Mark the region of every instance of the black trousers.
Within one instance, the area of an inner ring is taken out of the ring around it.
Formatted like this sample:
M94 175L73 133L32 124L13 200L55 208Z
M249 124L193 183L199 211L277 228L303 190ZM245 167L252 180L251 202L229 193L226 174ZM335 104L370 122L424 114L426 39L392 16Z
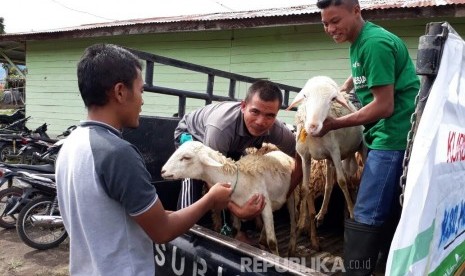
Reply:
M198 200L202 197L203 185L204 187L205 182L198 180L186 178L182 180L182 185L178 198L177 208L178 210L186 207L192 204Z

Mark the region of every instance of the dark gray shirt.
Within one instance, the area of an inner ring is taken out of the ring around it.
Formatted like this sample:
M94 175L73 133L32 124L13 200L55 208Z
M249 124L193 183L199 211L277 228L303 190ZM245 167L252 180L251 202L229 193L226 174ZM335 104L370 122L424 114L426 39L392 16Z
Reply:
M221 102L209 105L187 114L182 118L177 127L174 134L175 141L179 141L180 135L185 132L190 133L193 138L233 159L237 159L244 154L245 149L249 147L255 147L260 148L263 142L275 144L279 149L291 156L294 157L296 144L294 134L287 128L283 122L276 120L273 126L266 134L257 137L251 136L246 128L239 102Z

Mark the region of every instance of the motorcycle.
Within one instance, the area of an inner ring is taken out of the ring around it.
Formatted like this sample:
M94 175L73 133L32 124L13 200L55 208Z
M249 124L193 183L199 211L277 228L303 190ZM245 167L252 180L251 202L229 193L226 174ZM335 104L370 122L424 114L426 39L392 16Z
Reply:
M23 146L29 142L28 138L45 139L50 139L46 132L47 130L47 125L48 124L44 123L33 131L26 131L19 133L4 134L0 134L0 161L5 162L16 162L25 163L28 157L26 152L20 150Z
M51 139L51 138L40 136L37 137L33 136L25 139L23 147L19 150L19 154L24 155L22 163L35 164L54 163L59 150L64 140ZM57 136L57 138L63 137L67 137L77 126L73 125L68 127L64 132Z
M38 165L16 164L0 163L0 187L6 183L8 187L6 189L0 190L0 226L7 229L15 227L18 217L18 215L21 209L27 202L22 202L21 197L23 194L23 188L28 188L31 186L26 182L21 182L18 177L22 175L21 173L24 172L34 174L55 174L54 162L57 154L64 140L60 140L51 147L45 152L41 154L38 154L34 157L38 160L41 160L46 164ZM13 182L17 182L17 186L13 186Z
M33 248L41 250L49 249L57 246L67 238L67 233L64 227L58 204L54 174L46 174L34 173L23 171L15 171L14 178L17 182L17 187L13 186L2 191L6 191L10 196L3 211L1 223L3 224L8 223L8 228L15 227L11 222L16 223L17 232L21 240L27 245ZM4 220L9 218L11 220Z
M17 223L17 231L20 238L25 244L35 249L44 250L55 247L62 243L68 236L63 224L59 209L54 175L46 174L34 174L23 172L17 177L21 182L29 183L30 187L23 189L23 194L20 200L22 202L27 202L19 213Z
M16 180L17 186L11 186L4 190L7 198L3 212L0 212L0 226L7 226L11 229L16 224L18 234L21 240L26 244L31 247L41 250L52 248L57 246L67 238L67 233L65 229L61 218L56 191L54 168L54 164L57 155L65 139L61 139L41 154L36 153L35 157L47 163L44 165L0 164L0 186L7 181L11 183ZM71 125L62 135L67 137L76 127ZM3 202L3 198L0 192L0 202Z
M12 204L18 200L23 194L23 190L18 187L12 186L7 188L0 191L0 227L7 229L15 228L17 220L17 215L7 215L5 210L12 208Z
M55 146L60 141L59 137L66 137L77 127L74 125L70 126L62 133L57 136L57 139L50 138L46 132L47 130L47 124L45 123L29 134L26 133L13 135L0 135L0 161L13 163L16 161L23 164L44 164L44 160L39 156L44 153L47 153L49 148ZM45 163L50 162L45 159Z
M0 187L7 183L7 188L0 190L0 227L7 229L14 228L16 224L20 210L27 202L20 202L23 192L23 188L28 188L31 186L26 183L22 183L16 178L21 175L20 172L24 172L40 174L54 174L54 164L36 165L14 164L1 163L0 166ZM12 186L14 181L17 186Z
M0 126L2 126L10 124L18 120L25 118L25 109L23 108L19 108L21 109L17 109L13 114L8 115L4 114L0 114Z
M9 124L1 124L0 127L0 134L9 134L21 132L28 133L31 131L26 127L26 123L31 117L32 116L28 116L17 120Z

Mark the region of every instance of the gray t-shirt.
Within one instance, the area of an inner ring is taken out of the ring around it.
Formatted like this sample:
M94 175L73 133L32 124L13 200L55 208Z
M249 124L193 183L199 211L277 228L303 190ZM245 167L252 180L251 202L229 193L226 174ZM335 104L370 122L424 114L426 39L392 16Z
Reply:
M60 209L64 224L70 238L70 275L147 275L154 276L155 268L153 253L153 243L141 227L130 217L144 213L154 205L158 198L155 188L151 183L151 177L145 166L143 159L135 146L122 139L119 131L108 125L99 122L85 121L67 137L60 151L56 164L56 172L57 190Z
M221 102L209 105L187 114L182 118L177 127L174 134L175 141L179 141L179 136L185 132L192 134L193 138L231 158L237 159L244 154L245 149L249 147L255 147L260 148L263 142L275 144L279 149L293 157L295 156L295 147L296 143L294 134L287 128L283 122L276 120L273 126L265 135L257 137L250 135L246 128L239 102Z

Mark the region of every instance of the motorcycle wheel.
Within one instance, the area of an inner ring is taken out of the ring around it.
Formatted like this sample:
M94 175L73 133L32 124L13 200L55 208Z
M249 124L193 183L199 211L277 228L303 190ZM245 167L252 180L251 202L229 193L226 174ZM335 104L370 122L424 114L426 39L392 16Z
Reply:
M14 149L12 144L4 144L0 149L0 160L1 162L12 163L24 163L24 157L22 156L18 156Z
M46 164L46 163L41 161L38 157L35 157L36 152L40 157L40 153L41 155L43 151L40 149L38 149L33 147L31 148L30 148L21 153L21 163L26 164L35 165Z
M67 233L63 225L59 226L45 226L35 225L35 222L31 219L33 215L50 215L50 209L53 204L54 198L46 197L40 197L32 200L22 208L21 212L19 213L17 225L17 231L20 238L25 244L35 249L44 250L56 247L64 241L67 237ZM58 205L53 215L60 215Z
M0 192L0 227L7 229L15 228L17 221L18 214L8 215L3 214L5 210L7 203L8 199L14 196L19 197L23 194L23 190L17 187L13 186L2 190Z

